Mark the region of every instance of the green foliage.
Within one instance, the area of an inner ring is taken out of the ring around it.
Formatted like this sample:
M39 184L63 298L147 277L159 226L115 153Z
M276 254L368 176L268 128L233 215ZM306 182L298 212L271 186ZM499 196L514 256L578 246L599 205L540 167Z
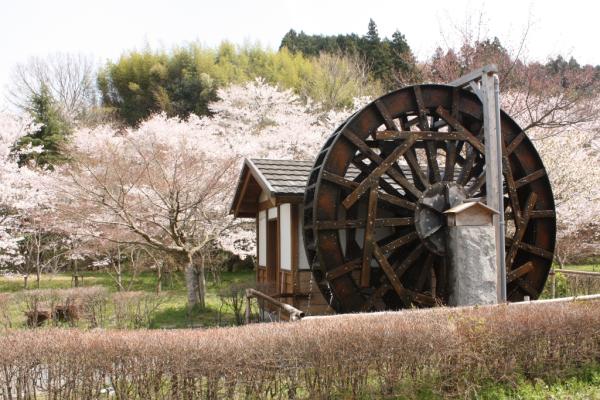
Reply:
M19 159L20 164L24 164L30 161L35 161L36 165L43 166L51 168L67 160L67 156L63 152L63 147L66 143L71 132L71 128L66 120L61 114L60 108L57 105L46 86L42 86L39 94L34 95L30 100L29 108L28 110L32 117L34 123L40 124L40 127L34 132L21 138L16 146L16 150L20 150ZM40 146L44 147L41 152L31 152L23 151L29 146L35 147Z
M563 378L548 382L541 379L537 379L530 381L523 379L515 385L492 385L481 390L478 394L472 397L483 400L508 400L512 399L527 400L568 399L576 400L593 399L600 398L600 368L596 367L583 368L581 371L573 371L573 373L567 374Z
M121 119L129 125L135 125L153 113L162 112L185 119L192 113L199 115L209 115L208 103L217 99L217 88L233 83L239 84L261 77L270 83L301 93L313 72L313 63L300 54L293 54L285 50L277 52L266 50L258 46L246 46L238 47L228 42L223 42L216 50L204 48L196 44L170 51L153 51L149 49L130 52L124 55L115 63L108 63L100 72L98 78L98 86L102 95L103 106L114 108Z
M548 277L546 284L540 296L541 299L549 299L554 297L552 295L553 291L553 279L554 279L555 288L554 289L555 297L558 298L563 297L567 297L572 295L569 288L569 283L566 277L562 273L555 269L555 274L554 278L551 276Z
M293 53L301 53L307 56L315 57L322 53L333 54L339 54L349 57L361 57L369 67L372 80L381 81L386 89L396 88L399 83L405 81L407 75L415 74L416 64L410 48L402 32L395 31L391 39L385 38L380 38L375 22L370 19L367 32L363 37L355 34L327 36L319 35L308 35L303 32L298 33L291 29L282 39L280 49L287 49Z
M186 119L191 113L202 114L208 114L208 103L216 99L216 85L213 79L201 69L193 49L176 49L173 53L155 52L149 49L141 51L134 51L122 56L117 63L108 63L98 74L98 86L101 92L103 105L114 108L121 119L129 125L135 125L153 113L160 112L166 112L170 116L177 116Z
M378 96L383 90L380 83L369 78L364 65L355 57L351 57L325 53L321 54L312 60L312 73L303 83L300 94L304 96L318 101L325 110L334 109L352 108L354 98L360 96Z

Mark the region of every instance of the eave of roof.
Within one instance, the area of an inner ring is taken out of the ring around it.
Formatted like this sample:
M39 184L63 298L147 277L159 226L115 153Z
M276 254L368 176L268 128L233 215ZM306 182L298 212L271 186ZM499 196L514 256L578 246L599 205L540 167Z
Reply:
M245 184L246 180L251 178L247 177L249 173L258 184L262 190L266 192L270 197L290 200L294 201L302 198L305 184L303 181L307 180L308 174L306 171L295 171L291 170L294 174L294 184L289 186L290 190L284 190L287 185L283 185L280 181L280 186L274 187L270 181L261 170L261 162L264 170L268 169L272 166L278 172L274 172L277 176L281 170L289 170L294 167L306 169L306 165L312 165L312 162L308 161L278 160L256 159L245 159L237 184L233 200L230 209L230 213L236 217L245 217L237 211L245 198L247 187ZM281 175L285 178L285 174Z

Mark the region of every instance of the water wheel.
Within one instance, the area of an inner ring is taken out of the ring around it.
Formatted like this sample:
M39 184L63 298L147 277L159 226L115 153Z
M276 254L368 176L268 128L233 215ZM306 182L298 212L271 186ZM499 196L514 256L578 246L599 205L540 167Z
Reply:
M304 241L315 281L336 312L368 311L444 304L448 301L447 263L443 211L468 199L485 199L485 156L482 107L476 95L465 90L443 85L417 85L392 92L374 101L352 116L333 133L318 154L306 188L304 203ZM503 161L506 233L507 292L509 301L521 301L526 295L535 300L542 291L552 262L556 231L554 203L549 181L538 153L523 131L509 116L502 112Z

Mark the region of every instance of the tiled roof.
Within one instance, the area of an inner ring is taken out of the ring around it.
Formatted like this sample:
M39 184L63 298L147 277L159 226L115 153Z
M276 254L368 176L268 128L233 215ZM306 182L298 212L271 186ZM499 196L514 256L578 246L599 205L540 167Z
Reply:
M250 159L250 168L254 168L265 184L269 187L269 191L274 195L303 195L307 181L313 166L313 161L305 160L283 160L261 159ZM354 166L350 166L346 173L346 179L354 180L360 171ZM400 192L403 193L404 189L388 176L384 174L383 179ZM399 165L403 173L409 180L413 180L411 170L408 165L403 164ZM456 180L461 170L458 166L454 171L455 178ZM422 165L421 168L426 174L427 170L427 165ZM440 166L440 173L444 174L444 167Z
M313 161L301 160L283 160L261 159L251 159L250 161L269 186L273 194L286 195L303 195L308 178L313 166Z

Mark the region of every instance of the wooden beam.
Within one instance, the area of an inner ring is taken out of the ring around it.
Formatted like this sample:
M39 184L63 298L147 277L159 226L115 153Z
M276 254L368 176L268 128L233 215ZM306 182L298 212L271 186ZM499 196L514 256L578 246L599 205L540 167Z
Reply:
M507 274L507 283L510 283L521 277L525 275L534 269L534 264L530 261L526 263L515 269L511 271Z
M361 267L361 258L356 258L337 267L326 273L326 280L332 280L339 277L344 275L352 271Z
M268 210L269 209L277 206L275 199L274 199L271 197L270 196L267 200L263 201L258 204L258 211Z
M513 153L514 151L521 143L526 136L524 132L522 130L511 142L507 147L506 145L506 154L507 156Z
M439 106L436 110L436 113L446 121L456 130L461 133L465 135L465 140L467 141L476 149L482 154L485 154L485 147L477 137L470 132L455 118L446 111L443 107Z
M551 218L556 218L556 212L553 210L534 210L530 212L530 219Z
M362 153L365 156L371 161L377 165L381 165L384 161L384 159L365 144L364 141L348 128L344 129L344 137L357 147ZM409 192L417 198L421 196L422 193L406 178L402 172L394 167L389 170L387 174L407 191Z
M512 239L510 247L506 255L506 263L507 271L510 271L511 266L513 263L517 253L517 251L526 231L529 220L529 216L531 211L535 206L537 199L537 195L534 191L529 195L522 217L516 221L519 221L516 225L515 233Z
M377 210L377 187L371 187L369 195L365 229L364 235L363 250L360 283L361 287L366 288L370 287L370 264L372 256L374 240L375 221Z
M394 269L397 276L401 277L410 267L410 266L416 262L416 261L421 255L425 249L424 245L420 242L409 254L406 258L402 259L402 261L398 260L398 265L394 264Z
M251 174L249 169L246 169L246 175L243 182L239 197L238 198L238 202L235 207L234 212L234 216L237 217L239 212L239 209L243 201L244 194L250 180Z
M369 188L377 184L380 178L385 172L389 170L399 157L403 155L415 142L414 138L405 140L400 146L395 148L393 152L378 166L373 171L368 177L363 180L355 190L342 201L342 205L347 209L351 207Z
M351 219L353 220L342 220L320 221L316 221L314 228L320 230L330 230L349 229L362 228L366 226L366 220ZM411 217L404 217L400 218L376 218L374 222L374 228L401 226L409 226L414 224L414 219Z
M299 249L299 209L300 205L294 204L290 206L291 210L291 255L292 283L292 294L297 294L299 289L298 281L299 279L299 251L304 251L304 249Z
M542 168L520 179L515 182L515 185L517 189L530 183L546 175L546 172L544 168Z
M336 174L331 173L327 171L322 171L322 178L329 182L334 183L346 189L352 190L358 187L358 183L347 179ZM416 203L411 202L407 200L385 193L378 191L379 200L411 210L416 210Z
M377 244L374 244L373 249L373 253L378 263L387 277L392 287L396 292L402 301L406 306L410 306L411 304L409 296L407 296L407 292L393 269L387 260L385 256Z
M418 239L418 235L417 232L413 231L396 239L385 245L381 247L381 251L385 254L387 254L406 244Z
M449 132L427 131L401 131L386 130L382 131L376 132L376 140L396 140L400 139L404 140L414 136L417 140L431 140L435 141L456 140L465 140L465 136L463 133L455 131Z

